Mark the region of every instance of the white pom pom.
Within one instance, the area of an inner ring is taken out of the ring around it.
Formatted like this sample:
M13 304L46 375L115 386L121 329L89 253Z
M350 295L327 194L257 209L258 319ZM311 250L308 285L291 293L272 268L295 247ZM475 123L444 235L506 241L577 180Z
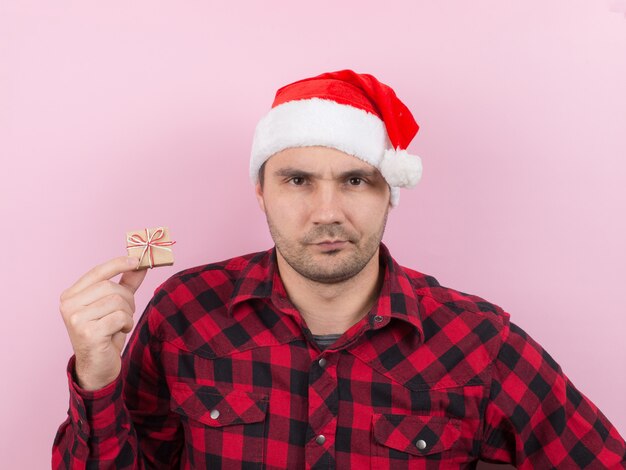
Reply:
M393 187L411 188L417 185L422 175L422 164L419 156L408 154L407 150L400 150L398 146L397 150L391 149L387 149L384 154L383 159L380 165L380 169L381 173L389 185Z

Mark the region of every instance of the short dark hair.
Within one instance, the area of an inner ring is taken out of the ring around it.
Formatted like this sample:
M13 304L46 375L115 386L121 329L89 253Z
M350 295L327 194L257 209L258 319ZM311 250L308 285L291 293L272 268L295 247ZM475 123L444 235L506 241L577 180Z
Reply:
M261 187L261 189L263 189L264 181L264 171L266 163L265 161L261 166L259 170L258 176L258 180Z

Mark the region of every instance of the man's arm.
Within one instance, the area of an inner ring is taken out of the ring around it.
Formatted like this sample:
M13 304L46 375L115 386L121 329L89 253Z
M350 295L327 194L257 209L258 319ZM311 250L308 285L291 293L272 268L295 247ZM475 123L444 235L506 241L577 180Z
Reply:
M602 412L571 383L560 367L541 346L516 325L511 323L505 327L505 339L493 367L491 390L485 413L485 419L481 458L485 460L510 463L522 469L555 468L570 469L574 468L609 469L626 468L626 443Z
M75 358L71 358L68 367L68 377L70 389L70 403L67 420L60 426L53 444L52 469L131 469L158 468L169 469L178 468L182 443L178 415L170 412L168 388L160 364L160 342L156 339L150 326L151 317L158 313L158 305L153 304L154 298L146 308L133 333L122 357L122 371L115 381L101 389L89 391L78 386L74 372Z

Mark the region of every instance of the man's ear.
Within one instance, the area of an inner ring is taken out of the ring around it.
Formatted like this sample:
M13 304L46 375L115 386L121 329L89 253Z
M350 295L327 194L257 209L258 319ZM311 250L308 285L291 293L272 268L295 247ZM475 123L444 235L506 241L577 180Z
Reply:
M265 205L263 197L263 190L261 186L260 182L257 182L255 186L255 195L260 208L264 213L266 212L265 207Z

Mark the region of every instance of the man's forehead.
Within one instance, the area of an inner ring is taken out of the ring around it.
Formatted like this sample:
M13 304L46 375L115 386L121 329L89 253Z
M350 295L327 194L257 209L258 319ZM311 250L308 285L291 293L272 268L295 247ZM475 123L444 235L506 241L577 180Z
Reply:
M344 172L352 170L358 170L363 172L379 174L379 170L374 166L364 161L359 158L336 149L327 147L316 146L314 147L296 147L285 149L275 154L269 158L267 162L275 172L283 168L298 169L309 172L319 171L327 168L335 171Z

